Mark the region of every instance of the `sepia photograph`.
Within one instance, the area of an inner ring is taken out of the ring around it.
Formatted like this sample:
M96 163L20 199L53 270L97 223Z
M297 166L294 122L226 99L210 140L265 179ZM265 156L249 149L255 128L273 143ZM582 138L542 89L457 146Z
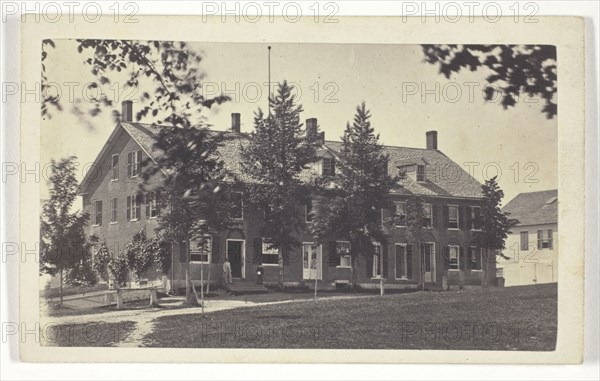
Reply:
M457 373L503 377L510 374L482 371L484 366L543 364L581 364L590 341L583 299L593 298L594 269L587 266L593 227L589 177L586 102L585 21L575 17L503 17L492 21L489 15L454 22L428 17L348 17L331 13L329 3L316 2L294 21L289 14L254 20L244 12L228 18L209 7L194 16L108 14L91 23L88 16L50 22L42 16L24 15L21 25L21 83L6 86L9 111L19 97L18 161L6 161L3 176L18 196L3 202L17 212L3 227L19 233L4 241L2 272L10 285L2 328L10 359L42 370L51 363L73 363L73 372L56 372L55 377L104 377L104 371L83 376L84 363L110 363L117 378L173 379L172 366L187 363L184 378L234 377L267 379L280 376L268 367L286 366L289 377L362 379L379 375L368 364L390 364L390 375L408 378L437 364L455 364ZM444 379L444 374L423 372L419 378ZM318 364L332 366L331 372L319 373ZM406 375L397 364L414 364Z
M40 244L40 314L51 325L42 337L48 346L112 346L210 348L458 349L524 351L554 351L557 328L558 241L557 52L553 45L251 44L79 39L46 40L42 43L42 85L48 89L42 103L41 154L50 176L42 186ZM53 92L53 83L72 83L75 96L70 105Z

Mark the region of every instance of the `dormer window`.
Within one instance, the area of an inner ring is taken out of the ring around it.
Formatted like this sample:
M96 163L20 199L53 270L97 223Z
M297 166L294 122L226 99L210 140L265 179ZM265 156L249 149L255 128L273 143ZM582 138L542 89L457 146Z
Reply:
M335 159L333 158L323 158L322 161L322 165L323 169L322 172L323 176L334 176L335 174Z
M425 165L417 165L417 169L416 178L418 182L424 182L425 180Z

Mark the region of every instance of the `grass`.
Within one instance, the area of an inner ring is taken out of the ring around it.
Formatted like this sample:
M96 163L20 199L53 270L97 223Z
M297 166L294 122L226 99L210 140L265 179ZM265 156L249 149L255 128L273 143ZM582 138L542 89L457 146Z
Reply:
M41 330L46 346L75 347L100 347L113 346L117 343L128 340L126 338L137 329L136 323L132 321L122 321L113 323L95 322L83 324L74 324L50 325Z
M542 285L453 292L418 292L401 295L374 296L369 298L334 300L321 299L317 302L309 302L260 306L216 312L200 317L196 314L156 318L153 332L145 337L144 345L159 347L281 348L406 349L490 350L517 350L550 351L555 349L557 326L557 285Z

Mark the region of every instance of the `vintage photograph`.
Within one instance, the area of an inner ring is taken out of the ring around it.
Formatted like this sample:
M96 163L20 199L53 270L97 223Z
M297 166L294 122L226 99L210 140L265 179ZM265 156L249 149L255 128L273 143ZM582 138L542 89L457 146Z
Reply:
M551 45L205 43L190 41L87 39L45 39L42 44L41 158L46 176L41 188L39 296L43 346L73 347L408 349L554 351L557 339L558 219L557 49Z

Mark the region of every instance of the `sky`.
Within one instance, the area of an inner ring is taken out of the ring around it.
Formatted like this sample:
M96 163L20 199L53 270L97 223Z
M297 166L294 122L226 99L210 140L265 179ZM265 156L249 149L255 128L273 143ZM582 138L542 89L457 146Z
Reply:
M482 93L488 73L484 68L474 72L462 71L448 79L439 74L436 66L425 63L420 45L350 44L271 44L271 82L287 81L296 86L298 99L304 108L301 119L316 118L327 140L339 140L347 122L352 120L356 106L364 100L372 115L371 122L384 145L425 148L425 132L432 130L438 131L438 148L481 182L497 174L505 196L505 203L521 192L556 189L558 168L557 119L548 119L541 111L543 101L533 98L520 99L515 108L504 110L497 100L485 103ZM56 48L50 51L46 63L47 80L58 84L62 91L63 112L54 111L52 118L44 118L41 123L42 163L70 155L76 155L80 164L79 179L83 178L85 164L93 162L115 126L109 109L94 117L82 117L73 112L73 104L78 101L86 107L85 84L96 81L83 61L87 56L78 53L74 40L55 40ZM241 112L241 132L251 132L253 125L253 114L259 107L266 110L268 73L267 44L202 43L190 42L191 46L202 53L205 78L203 88L207 95L225 93L233 100L205 111L204 118L215 130L230 129L232 112ZM118 74L107 93L115 102L115 108L120 109L120 100L137 99L145 89L125 89ZM42 197L48 194L46 187L42 185ZM151 123L156 121L149 117L141 122ZM134 113L140 104L134 104Z

